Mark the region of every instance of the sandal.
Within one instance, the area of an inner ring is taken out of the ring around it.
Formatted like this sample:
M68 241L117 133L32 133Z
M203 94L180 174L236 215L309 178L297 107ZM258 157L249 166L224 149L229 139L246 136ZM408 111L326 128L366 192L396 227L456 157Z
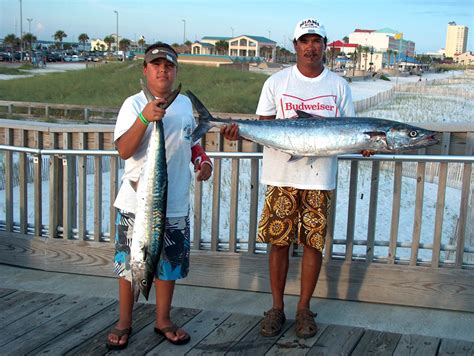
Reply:
M126 348L128 345L129 340L132 330L131 326L130 328L122 329L113 328L109 333L118 336L118 341L120 341L124 335L128 336L127 337L125 344L115 343L110 342L107 338L106 347L110 350L120 350Z
M264 313L264 318L261 323L260 328L260 334L266 337L270 337L278 335L281 331L284 323L285 323L286 319L284 312L277 309L273 308L268 311Z
M175 345L182 345L186 344L190 341L191 337L190 338L189 334L183 339L179 339L175 341L166 337L166 333L172 332L175 333L180 328L176 325L172 325L172 326L165 327L161 329L154 327L154 331L158 334L164 336L165 339L171 343Z
M299 309L296 314L295 323L296 335L300 338L309 338L317 334L318 329L315 320L314 320L317 315L308 309Z

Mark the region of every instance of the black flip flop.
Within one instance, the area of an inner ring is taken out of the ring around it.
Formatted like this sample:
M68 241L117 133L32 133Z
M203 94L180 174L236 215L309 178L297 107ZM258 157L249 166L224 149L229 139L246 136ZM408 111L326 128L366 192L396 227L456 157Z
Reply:
M113 334L119 337L119 341L123 336L128 335L127 340L124 344L112 343L108 340L107 339L106 345L109 350L120 350L126 348L128 345L129 340L132 330L131 326L130 328L122 329L122 330L115 328L112 329L109 333Z
M177 330L179 330L179 326L174 325L160 329L156 327L154 327L154 331L158 334L164 336L165 339L169 342L175 345L183 345L189 343L189 342L191 338L188 334L188 337L183 339L179 339L176 341L170 339L165 335L166 333L171 332L176 333Z

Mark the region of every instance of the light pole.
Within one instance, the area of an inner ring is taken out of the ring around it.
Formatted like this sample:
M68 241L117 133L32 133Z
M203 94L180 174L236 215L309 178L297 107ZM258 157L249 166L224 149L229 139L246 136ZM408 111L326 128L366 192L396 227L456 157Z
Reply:
M19 0L20 4L20 61L24 60L23 59L23 38L22 19L22 0Z
M232 33L232 39L234 36L234 28L232 27L230 28Z
M268 31L269 37L270 40L271 38L271 31Z
M116 49L118 55L119 45L119 41L118 24L118 11L116 10L114 10L114 12L116 15Z
M33 19L31 18L27 18L27 20L29 23L29 32L31 35L31 23Z
M186 20L184 19L182 19L183 25L184 26L183 29L183 45L186 41Z

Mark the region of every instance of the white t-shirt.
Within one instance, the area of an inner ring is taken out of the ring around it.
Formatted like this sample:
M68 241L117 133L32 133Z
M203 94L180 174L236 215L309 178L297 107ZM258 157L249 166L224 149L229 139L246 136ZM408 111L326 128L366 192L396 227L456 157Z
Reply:
M271 116L276 115L276 119L297 118L296 110L305 111L312 114L325 117L355 116L350 88L345 80L326 68L317 78L306 78L295 65L277 72L267 79L263 86L256 113L261 116ZM263 162L261 182L273 186L290 186L298 189L319 190L331 190L336 188L337 157L305 157L299 160L288 162L290 155L265 146L263 154Z
M166 153L168 181L167 217L180 217L188 215L189 205L189 188L191 180L191 149L192 145L191 134L196 125L193 114L191 101L185 95L179 95L166 110L166 114L163 119ZM143 166L145 162L147 149L152 129L152 124L150 124L135 154L125 161L124 173L122 177L122 183L114 204L117 208L128 212L135 213L136 207L136 193L130 183L138 181ZM114 142L132 126L147 103L143 91L127 98L122 105L118 115L114 133Z

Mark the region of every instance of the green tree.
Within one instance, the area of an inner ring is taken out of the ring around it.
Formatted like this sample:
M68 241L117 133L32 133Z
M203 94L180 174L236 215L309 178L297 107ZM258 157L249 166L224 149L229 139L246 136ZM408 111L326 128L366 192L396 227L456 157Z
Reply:
M107 50L110 51L112 50L112 44L115 43L115 39L114 36L110 35L108 36L106 36L103 40L107 45L108 46Z
M58 30L53 36L54 40L58 42L58 47L61 48L62 48L62 42L65 37L67 37L67 35L64 31L60 30Z
M368 53L370 52L370 48L368 46L364 46L362 49L365 55L365 65L364 70L367 71L367 67Z
M27 46L27 49L32 50L32 44L37 41L37 37L30 33L25 33L22 38L23 44L24 42Z
M8 34L10 35L5 36L3 41L5 46L14 49L19 48L20 44L20 39L13 34Z
M387 64L388 68L390 68L391 62L391 56L393 52L391 49L387 49L386 54L387 52Z
M220 40L215 43L215 46L217 54L223 55L227 53L228 52L229 44L227 41L224 40Z
M85 50L85 46L88 41L89 41L89 36L85 33L83 33L79 35L78 38L79 44L80 42L83 46L83 50Z
M129 39L124 38L119 41L119 50L126 51L130 48L131 42Z
M361 66L362 58L363 47L360 45L358 45L356 51L358 56L357 60L358 64L358 69L361 70Z
M347 44L348 42L349 44L349 37L348 36L344 36L342 40L343 42Z

